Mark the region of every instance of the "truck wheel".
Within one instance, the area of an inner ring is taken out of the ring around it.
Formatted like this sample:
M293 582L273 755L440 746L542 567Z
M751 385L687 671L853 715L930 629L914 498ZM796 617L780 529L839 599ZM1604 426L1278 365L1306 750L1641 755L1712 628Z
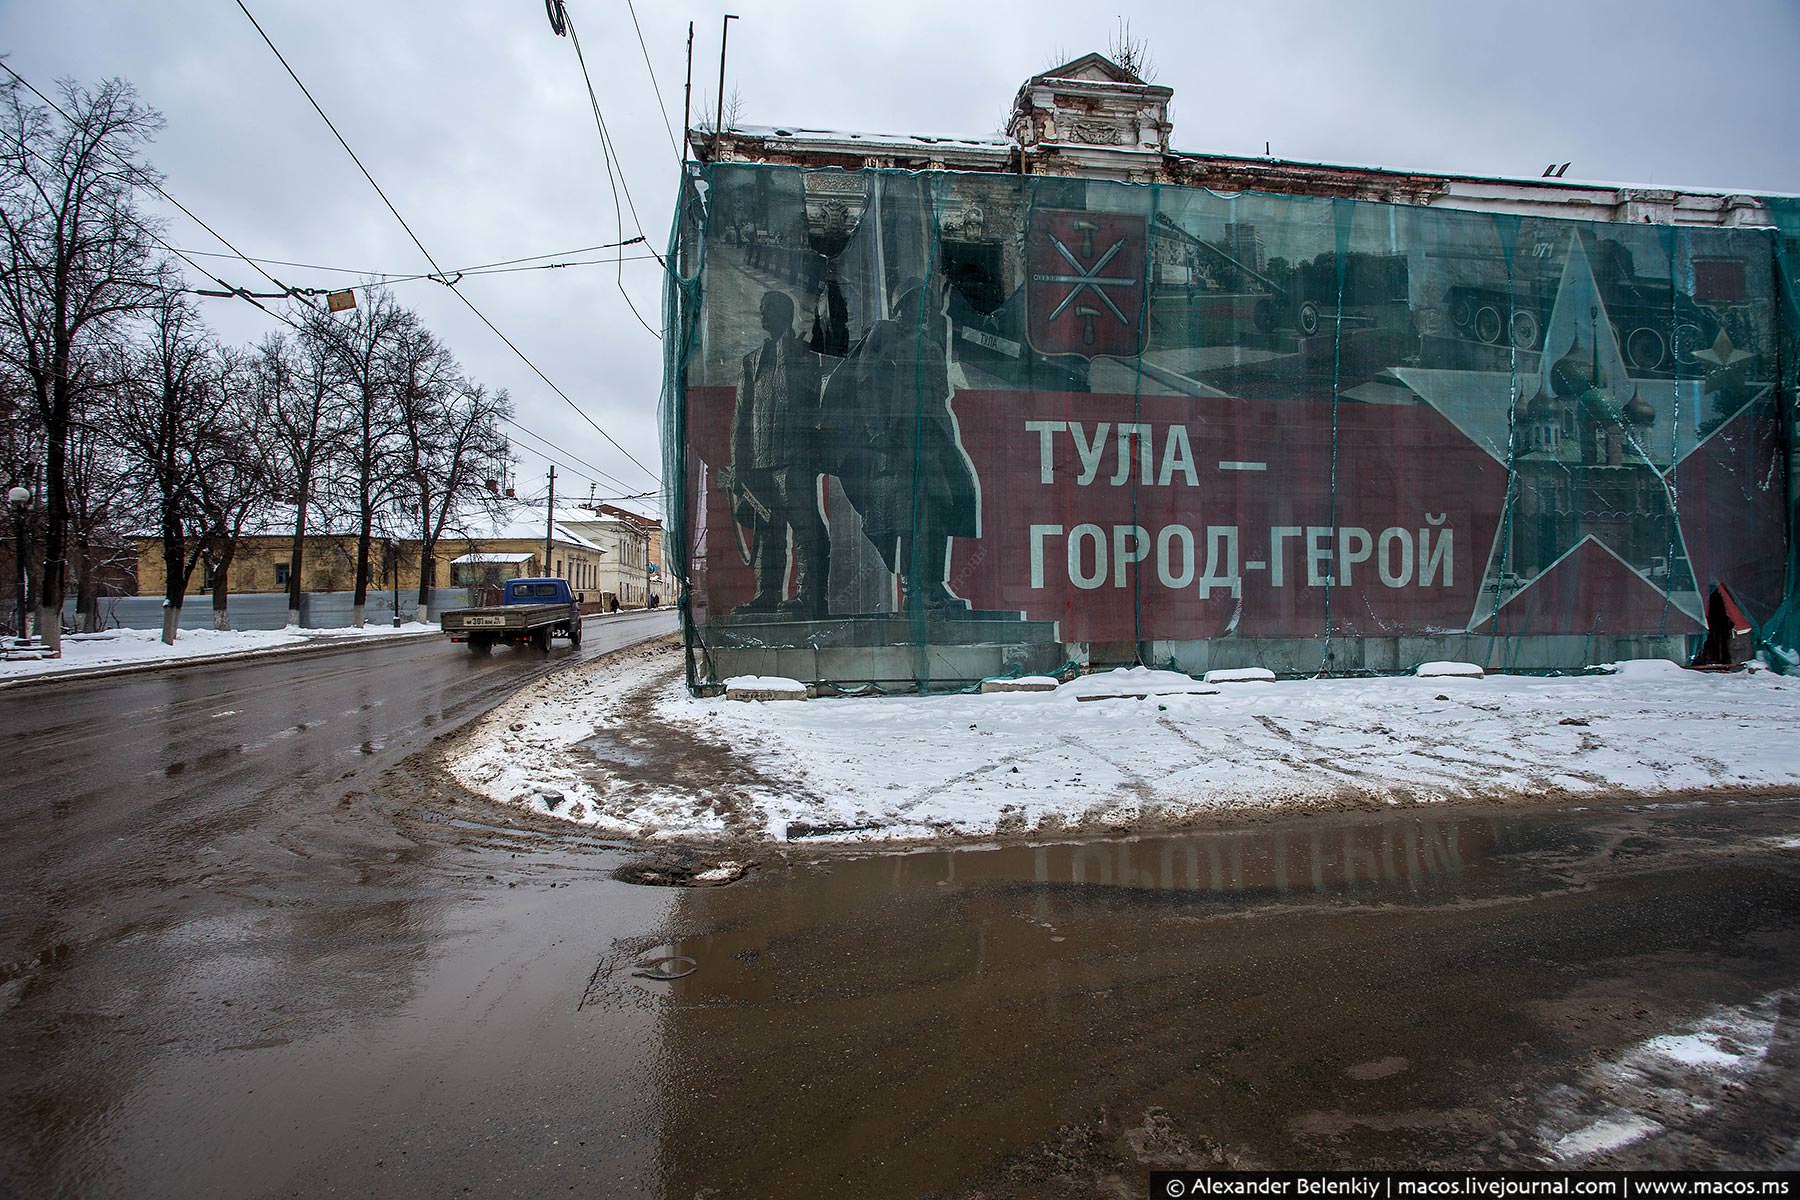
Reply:
M491 651L493 642L489 638L476 636L469 639L467 645L471 654L478 656L487 656Z
M579 647L582 641L583 629L583 621L578 617L569 624L569 639L573 647Z
M1311 336L1317 333L1320 323L1320 315L1317 305L1310 301L1306 301L1300 306L1297 316L1297 325L1301 333L1307 336Z
M532 632L532 645L541 652L549 653L553 627L545 624Z

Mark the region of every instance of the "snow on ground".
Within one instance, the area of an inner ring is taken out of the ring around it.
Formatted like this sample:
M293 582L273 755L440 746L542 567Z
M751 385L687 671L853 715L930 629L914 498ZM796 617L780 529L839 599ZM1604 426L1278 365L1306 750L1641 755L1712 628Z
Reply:
M521 804L632 837L690 838L726 834L867 841L1168 825L1229 808L1298 804L1333 806L1625 793L1652 795L1720 788L1800 788L1800 760L1790 733L1800 715L1800 682L1763 673L1699 673L1667 664L1622 664L1614 673L1552 678L1492 675L1484 679L1335 679L1214 687L1175 673L1139 669L1081 677L1052 691L746 703L687 695L670 651L620 666L602 661L537 686L473 726L450 767L466 785L501 802ZM634 764L579 748L598 733L603 743L624 738L674 759ZM547 806L539 794L546 787L575 802Z
M1572 1082L1555 1087L1545 1096L1548 1114L1537 1132L1547 1160L1577 1165L1649 1138L1680 1137L1680 1130L1709 1113L1741 1086L1754 1086L1754 1077L1780 1059L1771 1053L1782 1033L1782 1011L1797 1000L1794 991L1778 991L1740 1006L1722 1007L1707 1013L1685 1030L1648 1038L1613 1058L1592 1063Z
M381 635L441 633L437 624L409 623L396 627L389 625L371 625L361 628L246 631L181 630L174 645L162 644L158 630L116 629L90 634L64 635L61 659L21 659L0 661L0 680L75 670L171 661L222 654L259 651L280 647Z

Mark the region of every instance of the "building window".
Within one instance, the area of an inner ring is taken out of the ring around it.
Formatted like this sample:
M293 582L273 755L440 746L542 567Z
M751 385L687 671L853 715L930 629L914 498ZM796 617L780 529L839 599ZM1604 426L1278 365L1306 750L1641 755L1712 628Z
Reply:
M290 564L279 563L274 566L275 583L278 588L284 588L288 586Z

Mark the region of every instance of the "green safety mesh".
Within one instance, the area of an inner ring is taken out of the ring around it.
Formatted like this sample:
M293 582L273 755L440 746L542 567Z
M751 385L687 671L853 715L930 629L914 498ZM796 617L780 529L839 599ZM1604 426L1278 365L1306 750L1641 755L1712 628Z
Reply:
M1293 674L1399 671L1444 658L1512 670L1572 670L1632 656L1730 662L1759 647L1778 670L1800 663L1791 467L1800 321L1800 208L1771 201L1778 229L1591 222L1356 201L1007 174L814 169L764 164L689 164L671 243L663 420L665 508L695 688L743 675L785 676L840 689L958 690L993 677L1133 662L1191 672L1252 666Z

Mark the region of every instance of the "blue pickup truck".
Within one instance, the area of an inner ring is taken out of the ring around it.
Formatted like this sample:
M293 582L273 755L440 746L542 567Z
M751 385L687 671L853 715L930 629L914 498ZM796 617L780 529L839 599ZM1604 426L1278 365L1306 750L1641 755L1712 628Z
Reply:
M473 654L487 654L496 643L528 643L547 653L553 636L566 636L574 647L580 645L582 634L582 615L566 580L558 578L523 578L505 581L501 605L452 610L442 613L441 626L452 642L466 643Z

